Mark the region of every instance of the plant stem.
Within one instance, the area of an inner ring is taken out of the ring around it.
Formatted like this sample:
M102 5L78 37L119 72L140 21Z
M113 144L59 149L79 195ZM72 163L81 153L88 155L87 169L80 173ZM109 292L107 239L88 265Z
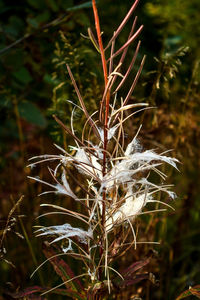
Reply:
M105 85L106 87L108 80L108 78L107 73L108 75L107 69L107 65L105 57L105 54L102 41L101 34L99 19L98 13L95 0L92 0L93 9L95 21L95 25L98 39L99 46L101 57L103 69Z
M105 88L105 90L108 82L108 73L107 64L105 56L101 34L98 12L96 5L96 1L92 0L93 10L97 35L98 41L101 57L102 64L104 77ZM108 138L107 140L108 134L108 123L109 111L110 93L108 89L105 100L106 100L105 106L104 123L104 142L103 149L104 147L103 158L102 175L105 176L106 172L106 154L107 146ZM105 208L106 192L104 189L103 194L102 215L102 228L104 228L105 220ZM103 254L103 248L101 244L100 250L100 256L104 255ZM100 273L99 276L101 276Z

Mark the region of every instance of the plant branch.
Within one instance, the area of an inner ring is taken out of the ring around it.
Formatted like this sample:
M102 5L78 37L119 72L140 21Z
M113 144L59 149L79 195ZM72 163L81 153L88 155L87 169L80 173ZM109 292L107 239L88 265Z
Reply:
M101 32L98 13L95 0L92 0L93 10L97 35L98 41L101 57L103 69L105 87L105 91L108 83L108 75L107 64L105 56L101 34ZM110 92L108 91L106 95L105 113L104 118L104 142L103 149L104 147L103 158L102 175L105 176L106 172L106 153L108 138L108 124L109 108L110 96ZM103 193L102 214L102 218L101 223L103 230L104 230L106 208L105 205L106 196L106 192L104 189ZM101 259L103 256L103 240L101 240L100 255ZM101 107L104 105L103 100L101 103ZM103 120L102 115L100 115L100 120ZM99 276L100 278L101 276L101 271L100 269Z

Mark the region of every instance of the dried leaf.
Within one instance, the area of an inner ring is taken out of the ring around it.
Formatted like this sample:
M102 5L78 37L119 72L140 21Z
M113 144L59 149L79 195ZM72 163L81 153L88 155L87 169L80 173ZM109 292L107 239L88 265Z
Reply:
M40 293L46 291L47 288L43 288L39 286L31 286L33 287L29 287L24 290L19 292L15 292L11 293L12 292L7 292L5 293L15 299L17 299L21 298L26 297L26 299L30 299L29 296L34 294L36 293ZM38 296L35 296L37 297L33 299L46 299L46 298Z
M48 291L50 288L45 287L45 288L38 286L34 286L26 288L22 291L16 292L6 292L5 294L10 296L11 298L15 299L19 299L21 298L29 300L29 299L40 300L45 300L48 298L37 295L34 294L39 293L40 293ZM81 300L84 299L82 295L80 295L80 293L73 291L69 289L57 289L53 291L52 292L52 293L58 295L69 296L70 298L79 299Z
M145 273L147 274L142 274L136 275L132 280L131 278L126 280L122 281L120 286L123 287L129 286L137 283L143 280L148 279L149 279L149 274Z

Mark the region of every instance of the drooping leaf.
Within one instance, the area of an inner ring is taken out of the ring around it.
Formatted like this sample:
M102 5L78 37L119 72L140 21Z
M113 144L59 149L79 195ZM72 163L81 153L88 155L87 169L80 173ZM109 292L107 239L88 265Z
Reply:
M7 292L5 293L15 299L20 299L18 298L26 297L26 299L29 299L29 297L27 297L36 293L41 293L47 290L46 288L43 288L39 286L32 286L27 288L22 291L16 292L10 293L12 292ZM39 300L40 299L45 299L43 296L43 298L39 296L37 297L39 298L35 298Z

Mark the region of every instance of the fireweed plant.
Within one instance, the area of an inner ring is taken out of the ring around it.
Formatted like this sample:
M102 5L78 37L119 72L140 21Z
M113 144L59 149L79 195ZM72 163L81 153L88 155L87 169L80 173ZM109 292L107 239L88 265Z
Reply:
M142 59L133 81L126 95L118 100L118 92L124 84L131 73L140 48L141 42L137 40L144 26L137 28L137 16L133 20L133 24L127 40L119 49L115 49L115 43L120 33L132 15L139 1L136 0L108 43L106 47L103 46L102 36L96 4L94 0L92 1L97 39L90 29L88 29L89 36L101 57L105 88L99 106L99 110L89 116L88 110L69 66L66 66L80 104L78 105L72 103L74 107L71 116L71 130L67 127L54 115L55 119L61 126L74 140L74 145L69 146L69 151L55 144L60 154L54 155L44 155L31 158L30 167L43 162L57 162L54 169L48 168L54 183L49 183L37 177L29 177L46 185L52 189L41 194L54 193L64 196L79 204L79 212L52 204L42 204L41 206L50 207L55 210L44 215L60 213L77 219L77 224L83 224L74 228L70 223L55 226L43 227L36 230L36 236L48 237L50 244L59 243L61 253L48 257L47 261L63 255L71 256L83 261L85 273L72 277L42 294L55 290L64 285L69 287L70 282L76 281L83 276L87 276L88 286L80 292L80 284L79 289L79 298L84 299L90 295L99 299L104 290L110 291L120 282L122 288L140 280L140 276L133 280L133 273L148 262L134 263L125 271L120 274L114 267L114 260L123 255L132 247L137 248L137 236L134 224L136 219L143 213L152 213L156 211L161 211L165 209L143 210L150 203L158 202L166 206L172 206L160 200L160 192L166 193L172 198L176 197L174 193L170 191L170 186L163 184L158 185L150 180L152 172L157 173L164 183L166 176L160 169L161 164L166 163L177 169L177 159L169 157L166 153L159 154L152 150L143 150L138 139L141 125L127 145L125 138L125 125L127 120L140 111L147 109L148 103L129 103L145 61L145 55ZM75 110L79 110L84 114L86 119L81 136L76 136L73 122ZM130 45L137 41L133 57L127 69L124 72L123 63ZM77 180L71 171L75 168L83 177L82 181ZM78 188L73 191L70 185L72 179ZM72 295L75 290L71 289L71 297L77 297Z

